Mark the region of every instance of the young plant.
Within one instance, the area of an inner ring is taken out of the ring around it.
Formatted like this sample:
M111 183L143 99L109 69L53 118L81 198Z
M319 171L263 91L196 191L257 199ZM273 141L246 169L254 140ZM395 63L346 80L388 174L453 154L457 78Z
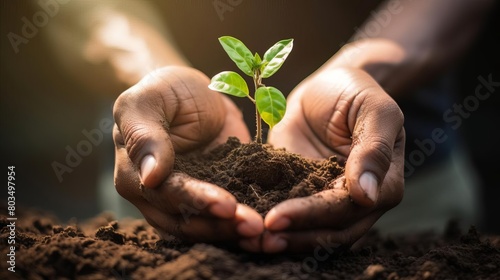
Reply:
M286 108L286 99L282 93L276 88L270 86L266 86L262 83L262 79L270 77L279 70L293 48L293 39L287 39L279 41L265 52L262 59L258 53L252 54L248 48L239 40L230 36L224 36L219 38L220 43L228 55L242 72L253 78L255 91L253 97L249 93L248 85L243 78L238 73L231 71L225 71L218 74L213 77L209 86L210 89L234 96L239 97L247 97L256 105L256 143L262 143L262 131L261 120L264 120L271 128L279 122L283 118Z

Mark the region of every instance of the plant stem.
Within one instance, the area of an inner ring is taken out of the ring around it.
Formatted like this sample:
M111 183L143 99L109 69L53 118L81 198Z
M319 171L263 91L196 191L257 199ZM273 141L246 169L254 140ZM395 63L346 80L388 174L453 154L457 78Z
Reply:
M255 141L260 144L262 144L262 123L260 114L258 111L257 106L255 101L256 109L255 107L256 117L256 136ZM258 88L264 86L261 81L260 70L256 70L253 77L254 83L255 91L256 92ZM255 98L255 93L254 94L254 100Z

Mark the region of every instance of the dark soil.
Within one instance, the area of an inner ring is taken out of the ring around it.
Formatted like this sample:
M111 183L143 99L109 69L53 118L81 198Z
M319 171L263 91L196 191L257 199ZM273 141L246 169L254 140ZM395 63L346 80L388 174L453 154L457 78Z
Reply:
M174 237L161 239L154 229L142 219L125 219L117 221L110 213L104 213L87 221L62 223L55 217L40 211L15 209L18 215L15 234L16 248L15 273L9 272L6 258L11 246L5 242L0 243L1 264L0 279L238 279L500 279L500 236L483 236L471 227L468 233L462 234L457 223L451 223L443 236L430 233L414 233L403 236L381 236L375 231L369 232L358 249L354 250L343 249L334 251L319 247L311 254L285 254L269 255L248 253L222 244L186 243ZM205 155L178 156L175 169L202 180L208 181L228 189L240 201L253 207L263 215L272 207L285 199L310 195L322 190L333 188L332 181L343 173L343 169L334 157L321 161L310 161L267 145L241 144L235 139L230 139L226 144ZM0 216L0 237L4 242L10 235L9 222L5 216ZM7 209L0 209L0 213L7 213Z
M1 242L0 251L2 261L0 267L0 279L280 279L500 279L500 236L483 236L471 227L468 233L461 234L456 223L450 223L445 234L441 236L430 233L414 233L410 235L381 237L375 230L368 234L362 247L354 252L348 250L330 253L323 247L316 254L286 255L271 255L253 254L203 243L187 244L177 239L161 240L153 228L141 219L128 219L117 221L110 214L104 213L90 220L78 223L61 223L46 213L29 211L19 213L16 225L16 273L8 272L5 259L9 249L6 242ZM8 222L4 215L0 220L0 238L5 241L9 235Z
M309 160L281 149L275 149L271 146L254 143L246 144L241 144L237 138L229 138L227 142L207 154L177 155L174 170L186 173L195 178L215 184L226 189L235 196L238 201L248 205L264 216L271 208L280 202L291 198L308 196L323 190L333 188L332 181L344 173L344 168L337 162L337 158L333 156L325 160Z

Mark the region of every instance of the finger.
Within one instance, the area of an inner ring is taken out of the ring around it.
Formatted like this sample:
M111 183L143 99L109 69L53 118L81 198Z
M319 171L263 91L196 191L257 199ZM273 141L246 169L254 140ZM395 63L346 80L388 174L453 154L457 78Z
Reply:
M149 205L141 209L141 212L149 224L155 228L163 238L168 238L169 234L175 236L187 241L196 242L214 242L226 239L227 240L233 240L237 238L237 233L235 229L235 220L219 219L211 217L176 215L170 214Z
M227 191L215 185L192 178L183 173L173 172L161 186L155 189L143 189L142 194L144 198L157 208L167 213L174 215L182 215L186 219L194 215L209 216L213 216L219 218L228 219L232 218L236 215L237 205L236 199Z
M285 251L290 252L312 252L317 261L323 261L337 250L341 248L348 248L365 234L369 230L382 214L378 211L372 213L346 228L337 230L327 229L320 229L300 231L272 232L265 232L262 238L262 251L268 253L276 253Z
M120 137L115 137L115 145L123 146L126 150L128 156L132 161L135 171L138 171L141 182L145 187L152 188L158 185L166 178L173 168L174 156L174 150L169 136L167 132L166 119L160 104L163 104L161 95L159 91L146 90L140 86L135 86L120 95L114 105L114 117L119 133ZM172 108L176 107L174 98L172 101ZM121 139L121 143L116 141Z
M119 194L140 209L139 206L143 205L145 200L142 196L140 188L141 188L141 182L131 160L128 156L128 154L124 144L124 141L120 133L116 124L115 125L113 131L113 137L115 144L115 157L114 180L114 184L116 189Z
M361 206L373 206L378 197L381 184L394 159L400 160L393 154L394 144L404 142L403 115L395 101L364 71L353 69L336 69L324 72L314 78L319 90L309 90L307 97L302 99L305 117L309 125L320 139L334 152L348 158L346 164L346 184L352 199ZM332 77L336 79L332 84Z
M174 215L168 214L159 209L149 206L142 209L142 213L150 225L157 229L163 237L173 235L188 241L199 242L236 241L242 239L258 239L263 230L262 219L259 215L257 221L249 222L249 218L238 215L231 219L221 219L213 217L206 217L199 215ZM253 223L258 226L251 233L241 231L239 226L244 223ZM261 245L257 244L258 246L249 249L254 251L259 249ZM247 214L244 210L241 214L245 215Z
M236 216L232 219L222 219L210 218L199 216L193 216L187 219L184 216L180 222L180 230L184 236L198 239L196 240L210 241L237 240L243 238L253 238L259 236L264 230L262 217L252 209L245 205L239 204Z
M390 166L380 189L379 194L377 201L377 208L388 210L394 207L400 203L403 197L404 191L404 160L405 138L405 134L404 129L402 129L395 144L394 143L393 153ZM353 197L352 191L350 196Z
M238 223L237 230L240 235L249 238L259 236L264 230L264 225L262 216L249 206L241 204L238 204L236 213L235 218Z
M338 127L329 129L337 131L329 135L341 135L347 132L352 136L350 142L345 172L346 176L346 185L353 201L360 205L368 207L374 205L378 198L382 183L389 169L395 160L400 161L403 156L394 154L395 145L404 145L403 114L394 100L365 72L349 69L349 71L335 71L340 80L351 81L342 86L342 93L337 106L339 112L333 113L331 123L345 123L349 130L344 130ZM396 165L402 173L403 165Z
M171 171L173 166L174 151L182 153L204 146L214 139L219 133L223 127L225 114L225 106L219 94L208 89L209 79L199 71L185 67L165 67L146 76L143 80L119 96L114 105L114 117L122 136L127 152L140 176L143 186L151 188L157 186L166 178Z
M351 202L347 191L343 186L343 180L336 180L338 187L330 190L324 191L308 197L291 199L279 204L269 211L265 218L264 222L266 229L272 232L288 230L299 230L319 228L326 228L337 229L346 227L350 223L369 213L370 209L361 207Z
M354 99L348 117L350 123L354 123L352 135L352 143L350 153L346 163L346 185L354 202L365 207L373 206L378 200L381 184L384 180L389 169L395 162L403 160L403 156L394 153L396 145L404 145L403 115L397 104L370 78L372 86L368 85ZM398 173L401 181L403 177L403 164L396 163L396 167L400 168Z

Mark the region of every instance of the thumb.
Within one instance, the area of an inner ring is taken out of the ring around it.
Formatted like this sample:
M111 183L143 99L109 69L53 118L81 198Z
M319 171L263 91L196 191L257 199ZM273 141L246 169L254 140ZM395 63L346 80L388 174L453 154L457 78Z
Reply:
M146 187L152 188L158 185L169 176L173 168L175 152L186 152L201 148L211 143L221 132L223 128L226 114L226 108L220 94L207 88L210 80L201 72L190 67L168 66L153 72L144 77L140 82L120 95L114 104L114 117L128 155L139 174L142 184Z
M354 202L361 206L370 207L376 204L379 196L380 188L393 161L396 148L398 154L402 148L400 143L404 143L404 133L403 126L404 118L402 113L395 101L391 98L379 87L376 87L371 89L367 89L357 97L361 102L359 106L352 135L352 143L345 170L347 187Z
M115 137L115 144L117 147L121 145L126 149L128 155L140 177L141 183L144 187L153 188L157 186L168 177L173 168L174 162L174 149L167 130L167 125L169 119L161 107L163 103L160 92L153 90L146 90L142 87L136 85L120 95L114 105L113 111L115 122L119 132L117 137ZM172 113L176 111L177 104L173 104L171 109Z

